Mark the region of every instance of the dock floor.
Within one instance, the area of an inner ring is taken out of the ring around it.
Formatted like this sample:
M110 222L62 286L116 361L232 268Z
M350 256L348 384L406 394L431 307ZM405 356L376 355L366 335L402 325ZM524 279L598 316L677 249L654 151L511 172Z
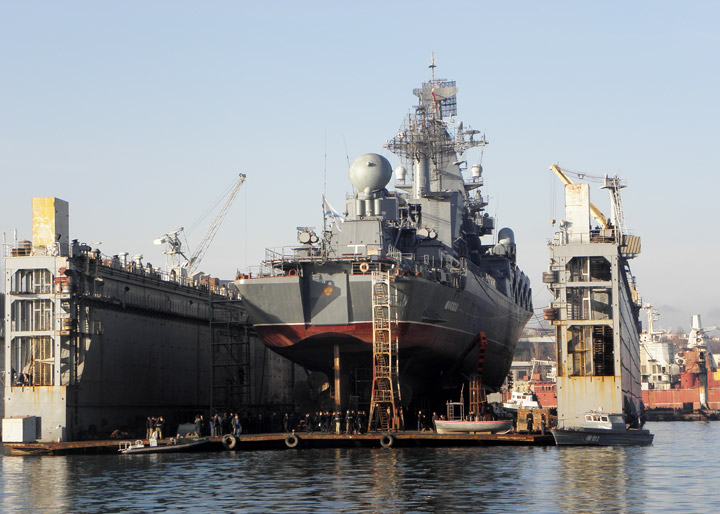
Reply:
M198 451L243 451L287 449L360 447L367 448L447 447L476 446L547 446L556 444L551 434L546 435L522 433L494 434L483 433L469 434L438 434L434 432L404 431L387 433L374 432L362 434L340 434L317 432L246 434L237 437L225 436L209 437L210 443L201 447ZM121 439L123 440L103 440L59 442L3 443L5 455L17 456L26 455L108 454L117 453L122 445L136 440ZM159 440L159 444L170 444L170 439ZM148 439L138 439L147 445Z

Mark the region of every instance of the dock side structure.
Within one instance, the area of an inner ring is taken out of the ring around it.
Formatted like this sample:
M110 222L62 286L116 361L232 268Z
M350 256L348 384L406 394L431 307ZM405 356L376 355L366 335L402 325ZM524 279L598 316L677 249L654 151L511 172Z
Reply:
M143 256L123 253L110 257L69 237L69 203L56 198L33 198L33 239L5 245L4 357L2 362L4 419L34 418L29 439L43 441L72 441L109 436L113 432L143 433L147 416L164 416L168 430L174 430L178 423L191 422L198 413L209 414L211 409L284 409L292 404L293 365L280 357L267 359L265 347L245 329L249 325L236 291L203 274L192 278L171 275L143 261ZM221 352L232 347L231 359Z
M641 413L639 322L640 302L627 261L640 252L640 237L627 235L611 222L591 224L591 211L597 220L597 208L591 204L588 184L565 183L565 219L561 223L561 229L550 244L550 269L542 276L554 298L544 315L556 329L558 422L560 426L580 426L585 412L601 409L610 413L623 413L627 423L637 422Z

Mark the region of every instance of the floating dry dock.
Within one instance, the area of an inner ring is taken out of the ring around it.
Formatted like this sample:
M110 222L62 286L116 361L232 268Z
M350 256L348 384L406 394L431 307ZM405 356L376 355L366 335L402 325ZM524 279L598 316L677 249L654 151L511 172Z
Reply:
M210 437L210 444L202 446L200 451L244 451L301 448L334 448L353 447L376 448L487 446L545 446L554 445L554 440L550 434L545 435L521 433L495 434L439 434L432 432L407 431L390 433L344 434L338 435L318 432L290 434L286 433L251 434L239 436L232 440L227 437ZM37 455L104 454L118 453L119 448L128 440L101 440L95 441L16 443L4 443L4 451L6 455L16 456ZM170 441L164 439L161 444ZM146 445L148 440L142 440Z

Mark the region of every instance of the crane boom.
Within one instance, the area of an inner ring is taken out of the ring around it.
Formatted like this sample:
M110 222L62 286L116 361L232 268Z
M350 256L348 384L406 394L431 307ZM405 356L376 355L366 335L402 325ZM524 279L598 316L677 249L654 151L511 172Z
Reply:
M607 217L590 201L590 210L593 217L601 226L602 228L607 229L612 228L612 225ZM550 166L550 170L554 171L559 177L564 184L569 185L574 183L561 168L554 164Z
M188 261L185 265L189 274L196 270L210 245L220 226L229 208L244 182L246 178L245 174L240 173L238 178L225 200L223 205L218 214L194 252Z

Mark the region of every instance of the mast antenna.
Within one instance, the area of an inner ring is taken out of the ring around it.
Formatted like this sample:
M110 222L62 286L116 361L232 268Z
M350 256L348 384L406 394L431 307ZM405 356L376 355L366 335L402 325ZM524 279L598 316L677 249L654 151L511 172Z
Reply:
M437 67L435 63L435 56L433 51L431 54L431 65L430 63L429 67L431 70L431 78L434 83L435 80L435 68Z

